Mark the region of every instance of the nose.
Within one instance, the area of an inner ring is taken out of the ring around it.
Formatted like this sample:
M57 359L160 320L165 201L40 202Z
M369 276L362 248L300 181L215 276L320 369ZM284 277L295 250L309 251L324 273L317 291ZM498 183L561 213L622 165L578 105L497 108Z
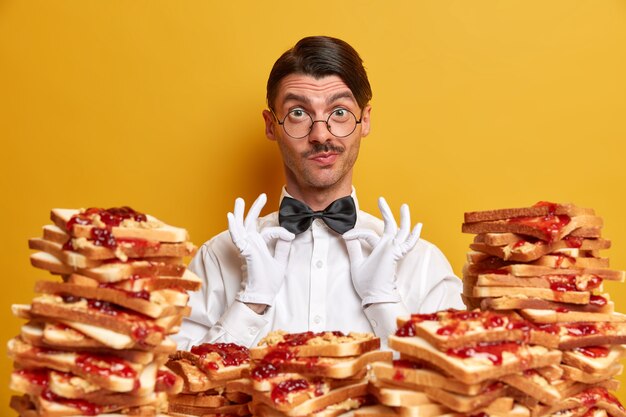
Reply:
M309 134L307 139L311 142L315 142L324 143L330 139L332 135L328 127L326 120L314 120Z

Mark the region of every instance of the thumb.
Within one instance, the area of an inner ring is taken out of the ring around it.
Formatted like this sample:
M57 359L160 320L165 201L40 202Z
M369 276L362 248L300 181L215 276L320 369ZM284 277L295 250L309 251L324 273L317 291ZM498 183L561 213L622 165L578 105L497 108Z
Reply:
M375 232L371 230L359 229L353 229L343 234L343 238L347 241L362 240L366 241L372 248L376 246L380 240L380 238Z

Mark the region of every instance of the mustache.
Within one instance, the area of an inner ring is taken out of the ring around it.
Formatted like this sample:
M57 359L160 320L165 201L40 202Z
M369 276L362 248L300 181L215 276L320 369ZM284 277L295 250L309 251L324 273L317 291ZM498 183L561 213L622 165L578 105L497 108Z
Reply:
M345 150L345 148L341 146L328 143L320 144L322 143L313 143L312 148L301 155L306 158L321 153L326 153L331 152L338 153L343 153Z

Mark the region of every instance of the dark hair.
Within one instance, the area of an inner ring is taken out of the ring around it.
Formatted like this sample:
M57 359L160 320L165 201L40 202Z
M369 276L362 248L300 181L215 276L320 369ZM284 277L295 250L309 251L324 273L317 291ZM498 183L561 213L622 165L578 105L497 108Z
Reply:
M279 84L283 78L291 74L301 74L313 76L317 79L331 75L337 75L344 81L351 91L360 107L364 108L372 98L372 92L362 60L356 51L347 43L339 39L325 36L315 36L302 38L294 47L286 51L275 63L270 73L267 84L267 98L268 106L272 108L278 92Z

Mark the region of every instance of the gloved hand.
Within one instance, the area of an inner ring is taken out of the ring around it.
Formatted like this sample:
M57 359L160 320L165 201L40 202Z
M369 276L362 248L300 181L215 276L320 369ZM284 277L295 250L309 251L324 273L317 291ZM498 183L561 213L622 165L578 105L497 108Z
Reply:
M230 235L234 244L240 251L246 263L243 268L244 274L242 289L236 297L240 302L263 304L271 306L284 280L291 243L295 236L294 234L281 227L266 228L259 233L257 229L257 219L267 200L266 194L261 194L252 205L244 221L245 201L238 197L235 202L234 212L227 214ZM271 254L267 244L277 238L274 254Z
M346 243L351 265L351 272L353 284L362 301L364 307L370 304L388 302L397 302L401 300L396 284L396 266L398 261L415 246L420 236L422 224L418 223L410 233L411 224L409 208L406 204L402 205L400 211L400 230L385 199L380 196L378 203L384 222L384 233L379 237L374 231L362 229L353 229L342 235ZM364 257L360 240L366 241L373 249L369 257Z

